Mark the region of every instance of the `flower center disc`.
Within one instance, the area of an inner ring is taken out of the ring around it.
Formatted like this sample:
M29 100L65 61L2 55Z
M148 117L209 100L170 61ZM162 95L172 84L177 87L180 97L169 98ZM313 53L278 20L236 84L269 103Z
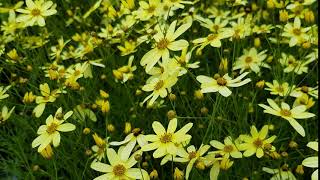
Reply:
M167 39L165 38L161 39L157 44L157 48L161 50L166 49L169 43Z
M219 77L217 80L217 84L221 86L225 86L227 83L227 82L223 77Z
M263 141L258 138L259 139L256 139L253 143L257 148L262 147L263 143Z
M126 169L123 165L119 164L113 167L113 172L116 176L120 176L124 175L124 174L126 170Z
M253 61L252 57L249 56L245 58L245 62L248 63L252 62Z
M160 141L163 143L168 143L172 141L172 134L170 133L165 133L162 137L161 135Z
M41 12L40 11L39 9L33 9L31 12L32 15L35 16L39 16Z
M224 151L229 153L233 151L233 146L231 145L227 145L225 146L224 147Z
M291 112L290 111L286 109L282 109L280 112L281 115L286 116L290 116L291 114Z
M189 153L189 159L192 159L196 157L197 153L194 151L193 151Z
M215 34L210 34L210 36L209 34L207 38L209 42L210 41L211 41L217 38L217 35Z
M301 30L297 28L295 28L294 30L293 28L293 33L296 35L300 35L301 34Z
M56 128L59 126L55 123L51 123L47 128L47 132L50 134L54 133L56 130Z
M164 84L164 81L162 80L160 80L154 87L155 90L158 90L162 88Z

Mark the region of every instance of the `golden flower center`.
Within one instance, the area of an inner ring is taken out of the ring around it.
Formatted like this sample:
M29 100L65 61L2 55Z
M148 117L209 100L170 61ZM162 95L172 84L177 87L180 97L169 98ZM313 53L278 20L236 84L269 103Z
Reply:
M253 143L256 148L259 148L263 146L263 141L262 140L258 138L259 139L256 139Z
M139 128L134 128L132 131L133 135L136 136L140 135L141 133L141 129Z
M228 152L229 153L233 151L233 146L231 145L225 145L223 150L224 152Z
M172 141L172 134L170 133L165 133L165 134L161 136L160 141L162 143L168 143Z
M113 167L113 172L116 176L120 176L124 175L124 174L126 170L126 169L123 165L119 164Z
M290 111L286 109L282 109L280 112L281 115L284 116L290 116L291 114L291 112Z
M218 36L215 34L210 34L209 36L208 34L207 40L210 41L211 41L217 38Z
M218 26L220 25L213 25L213 29L216 31L218 31L220 27Z
M154 87L154 90L158 90L162 88L164 86L164 82L165 81L161 80L158 82L157 83Z
M306 86L302 86L301 89L302 92L307 93L308 93L308 87Z
M297 35L298 37L301 33L301 30L298 28L294 28L293 30L293 34Z
M31 14L34 16L39 16L41 13L42 12L38 9L36 8L31 10Z
M197 153L194 151L190 152L189 153L189 159L192 159L196 157Z
M227 83L227 82L223 77L219 77L217 80L217 84L221 86L225 86Z
M51 123L47 128L47 132L50 134L54 133L56 130L58 126L59 125L55 123Z
M161 39L157 44L157 48L161 50L166 49L169 43L169 41L165 38Z
M252 62L253 60L254 59L250 56L249 56L245 58L245 62L248 63Z
M154 6L148 6L150 7L146 10L150 13L153 13L155 11L156 7Z
M276 90L279 92L284 92L284 88L282 86L278 86L277 88L276 86Z

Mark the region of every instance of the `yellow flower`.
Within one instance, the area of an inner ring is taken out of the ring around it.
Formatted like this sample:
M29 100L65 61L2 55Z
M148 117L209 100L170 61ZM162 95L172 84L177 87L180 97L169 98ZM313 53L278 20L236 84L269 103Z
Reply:
M312 156L314 157L309 157L303 160L302 163L303 166L314 168L318 168L318 156ZM313 141L307 144L308 147L316 151L318 151L318 142L314 141ZM318 178L318 169L317 169L312 173L311 180L317 180Z
M93 162L92 163L90 167L95 170L101 172L106 173L102 175L94 179L95 180L110 179L142 179L149 180L150 178L147 172L143 169L137 168L133 168L133 167L137 162L134 157L138 154L142 155L142 151L138 151L131 155L127 153L123 152L123 148L120 147L117 154L114 149L110 148L107 149L107 156L110 164L107 164L95 161Z
M294 102L293 107L295 107L301 105L305 105L307 109L310 109L313 105L314 107L315 101L313 101L313 98L308 96L307 94L303 93L301 96L297 97L295 101Z
M270 91L270 94L275 95L282 96L280 97L289 96L297 97L301 95L301 93L300 93L295 90L296 88L296 86L295 85L291 86L286 82L279 84L280 83L276 80L275 81L274 79L272 84L268 82L265 83L268 88L266 88L264 89Z
M256 73L259 73L260 71L260 67L270 68L271 67L267 64L263 62L267 57L267 56L265 53L268 51L266 50L262 51L258 53L256 49L257 48L250 48L249 50L245 49L243 50L244 54L237 59L234 64L233 69L234 70L240 69L240 73L244 72L244 71L249 69Z
M171 91L171 87L177 82L178 78L177 79L178 74L176 71L176 73L172 75L168 72L158 76L153 76L147 80L146 85L145 84L142 88L142 90L148 92L152 91L152 93L144 99L143 103L144 103L148 100L149 100L148 105L152 105L159 96L163 98L167 96Z
M60 133L58 132L67 132L72 131L76 128L73 124L69 123L64 123L64 121L68 119L73 113L72 111L68 111L64 116L62 113L62 108L60 107L55 114L55 116L50 115L46 120L46 125L41 125L38 130L37 133L39 135L32 143L32 147L34 148L38 146L39 146L38 151L39 152L43 151L48 145L52 143L54 147L55 147L59 146L60 142Z
M233 157L234 158L242 158L242 153L239 151L238 146L240 145L232 143L232 138L229 136L224 139L224 144L221 143L221 142L214 140L210 141L210 144L214 147L220 150L216 151L211 152L220 154L224 158L229 158L229 156Z
M92 136L96 144L97 145L93 145L91 149L96 153L91 157L96 157L94 158L98 160L99 161L101 161L102 158L105 158L106 152L106 151L109 146L108 141L107 143L108 137L107 140L103 139L102 138L97 135L99 134L94 133Z
M144 1L139 1L140 8L136 11L136 17L142 21L146 21L153 17L154 16L159 16L160 14L161 1L159 0L148 0L148 2Z
M303 127L295 120L298 119L305 119L310 118L315 116L316 115L305 111L307 109L305 105L300 105L295 107L291 109L289 105L287 103L283 102L281 103L281 107L280 107L271 99L267 99L269 106L262 104L260 104L258 105L265 109L263 112L266 113L281 117L287 120L290 124L300 135L304 137L305 136L305 132Z
M48 146L44 148L46 149L43 149L40 153L44 158L49 159L53 156L53 151L51 145L49 144L50 145L46 145Z
M15 108L15 105L9 112L7 106L3 106L1 111L0 114L0 124L6 122L4 121L8 120Z
M8 37L11 37L7 35L11 34L9 35L15 35L17 29L22 28L22 23L17 22L16 15L14 11L15 10L10 10L9 13L8 21L3 21L1 27L1 31L3 31L4 35Z
M186 134L191 128L193 125L193 123L189 123L180 129L179 131L175 132L177 127L177 119L175 118L171 120L170 119L167 130L163 127L161 123L157 121L152 122L152 127L156 135L146 135L146 140L153 143L145 145L142 147L142 151L148 151L155 150L153 154L154 159L155 158L159 158L164 156L168 154L172 155L176 154L178 149L176 145L179 145L191 139L191 135Z
M54 102L59 95L63 91L57 90L57 89L51 92L48 84L46 83L42 84L40 84L40 91L42 95L43 96L37 96L36 98L36 102L38 105L34 108L33 112L37 118L41 116L45 108L46 104L47 103L52 102L50 103Z
M264 155L264 151L274 151L275 149L276 148L270 144L275 140L276 136L275 135L268 138L267 139L268 131L268 125L264 125L266 126L263 126L260 132L258 132L255 126L251 126L250 133L252 135L240 135L239 138L240 141L242 141L244 142L239 145L239 149L242 151L244 151L243 156L248 157L253 156L251 155L256 154L257 157L260 158Z
M283 31L282 36L289 38L289 46L292 47L296 45L300 45L301 44L309 39L309 37L307 33L310 29L310 27L306 27L306 28L301 27L301 22L300 18L296 17L293 24L291 23L287 23L284 28L284 33Z
M24 1L26 2L27 8L25 9L17 9L16 11L24 14L19 16L18 15L17 21L20 22L24 22L26 26L32 26L35 24L39 25L40 26L45 26L45 17L50 16L57 13L56 8L55 10L56 5L52 1L36 0L35 1L29 0Z
M222 77L215 79L207 76L201 75L196 78L201 84L201 92L204 93L214 92L218 92L225 97L226 97L230 96L232 92L230 91L228 87L238 87L246 84L252 81L250 80L252 79L248 78L242 81L242 79L249 73L247 72L246 72L237 77L238 78L233 79L227 74L226 74Z
M10 89L11 85L5 87L1 86L0 87L0 101L3 99L5 99L9 97L9 96L10 95L5 93Z
M176 162L188 162L188 164L186 168L186 172L185 176L187 180L194 165L201 161L203 161L204 157L201 157L209 150L210 146L208 145L203 145L203 143L197 151L195 147L195 146L192 145L187 148L187 152L183 147L181 149L180 147L179 153L177 153L179 157L177 157L173 158L173 161Z
M181 25L177 30L175 30L177 22L178 21L173 21L170 25L165 34L162 32L163 28L164 27L160 28L159 24L155 29L156 29L158 33L153 36L154 41L155 39L155 43L153 46L154 48L146 53L142 58L140 62L141 66L145 66L146 64L146 72L150 71L151 68L158 62L160 58L162 58L162 62L164 62L168 61L170 56L170 51L168 50L175 51L179 51L185 48L189 45L188 41L184 40L176 40L179 36L185 32L191 26L192 22Z
M212 33L210 34L206 37L199 38L192 41L194 44L199 45L197 44L201 45L199 49L196 51L198 52L200 51L209 44L213 47L221 47L222 43L221 42L222 39L224 39L228 38L232 36L232 31L229 29L225 29L224 31L220 32Z
M281 168L277 169L272 169L265 167L263 167L262 170L270 174L271 174L275 175L270 179L275 180L285 180L283 179L292 180L296 180L295 176L293 174L290 170Z
M142 134L142 130L138 128L136 128L132 130L132 133L128 134L123 141L117 142L110 142L110 145L115 146L119 146L125 144L126 144L123 149L123 151L131 152L138 142L138 144L141 148L142 147L148 143L146 139L144 134Z

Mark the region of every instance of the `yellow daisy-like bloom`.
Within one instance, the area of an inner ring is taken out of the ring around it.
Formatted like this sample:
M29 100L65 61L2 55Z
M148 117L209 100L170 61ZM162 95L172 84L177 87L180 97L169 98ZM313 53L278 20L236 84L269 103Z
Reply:
M160 122L156 121L153 122L152 127L156 135L146 135L146 141L153 142L142 147L142 151L150 151L156 149L153 154L154 159L155 158L159 158L164 156L168 154L172 155L176 154L178 149L177 146L178 145L190 140L191 139L191 135L186 134L191 128L193 125L193 123L189 123L176 132L175 133L177 126L177 119L175 118L171 120L170 119L167 130L165 130L165 129Z
M215 79L207 76L201 75L196 78L201 84L201 92L204 93L214 92L218 92L225 97L226 97L230 96L232 92L230 91L228 87L238 87L246 84L252 81L250 80L252 79L248 78L242 81L242 79L249 73L247 72L246 72L237 77L238 78L233 79L227 74L226 74L222 77Z
M295 176L294 175L289 169L285 168L273 169L265 167L263 167L262 170L270 174L273 174L273 177L269 179L272 180L296 180Z
M181 39L183 40L174 40L177 38L182 34L191 26L192 22L181 25L177 30L175 30L177 22L178 21L173 21L170 25L165 34L161 31L164 29L157 26L156 29L158 33L153 36L153 38L155 41L154 48L145 54L142 58L140 62L141 66L145 66L146 64L146 72L150 71L153 66L158 62L161 57L163 62L170 60L169 59L169 50L174 51L179 51L185 48L189 45L188 41Z
M36 24L40 26L45 26L45 17L50 16L57 13L56 8L55 10L56 5L51 1L37 0L35 1L29 0L24 1L26 2L27 8L25 9L17 9L16 11L24 14L22 15L21 15L17 18L17 22L24 22L26 26L32 26L35 24Z
M54 102L61 92L60 90L55 90L51 91L49 85L47 83L41 84L40 85L40 91L42 96L36 96L36 102L38 105L34 108L33 112L35 115L35 117L40 117L42 114L46 106L46 102L47 103L51 102L50 103Z
M152 77L148 79L147 84L142 87L142 90L148 92L152 91L152 93L144 99L143 103L150 99L150 100L148 103L148 105L152 105L159 96L163 98L167 96L171 91L171 87L177 82L178 78L177 79L178 73L178 72L171 74L168 72L169 73L165 73L159 76L152 76Z
M302 165L307 167L314 168L318 168L318 156L312 156L314 157L309 157L305 159L302 161ZM318 152L318 142L314 141L312 142L310 142L306 145L310 148ZM312 173L311 180L317 180L318 178L318 169L317 169Z
M73 113L72 111L67 112L64 116L62 113L62 108L60 107L55 114L55 116L50 115L46 120L46 125L41 125L36 133L40 135L32 142L32 147L34 148L38 146L39 146L38 151L39 152L43 151L50 143L53 143L54 148L55 147L59 146L60 142L60 133L58 132L67 132L72 131L75 129L75 125L74 125L70 123L64 123L64 121L70 117Z
M270 94L275 95L282 96L280 97L289 96L297 97L301 95L302 94L298 92L294 89L296 89L295 85L294 85L290 87L288 83L286 82L280 84L277 80L273 80L273 83L266 82L265 85L266 83L267 88L264 89L270 91Z
M309 39L309 37L307 33L310 29L310 27L302 28L301 25L301 20L297 17L296 17L293 24L291 23L287 23L284 28L284 33L283 31L282 36L289 38L289 46L292 47L296 45L300 45L301 44Z
M257 157L260 158L264 155L264 150L273 151L275 150L275 147L270 144L275 140L276 136L275 135L268 138L267 139L268 131L268 125L264 125L266 126L263 126L260 132L258 132L255 126L251 126L250 132L251 136L249 135L241 135L240 134L239 139L244 142L239 145L239 149L242 151L244 151L243 156L248 157L253 156L251 155L256 154Z
M5 93L10 89L11 85L8 86L4 87L5 86L0 86L0 101L3 99L5 99L9 97L9 94Z
M232 36L232 32L231 30L226 28L225 31L213 33L210 34L206 37L199 38L192 41L193 43L201 45L198 51L200 51L206 46L209 44L213 47L221 47L222 43L221 42L222 39L224 39L228 38Z
M186 172L185 177L187 180L189 177L189 175L194 165L195 164L196 164L203 161L204 157L201 157L209 150L210 146L208 145L203 145L203 143L197 151L195 147L195 146L192 145L187 148L187 151L182 148L181 149L177 154L181 157L177 157L172 160L175 162L188 162L188 164L186 168Z
M92 136L96 144L97 145L94 145L90 148L96 153L91 157L93 157L99 161L101 161L102 158L105 158L106 152L107 149L109 145L107 141L109 139L107 138L106 140L100 137L98 134L94 133Z
M306 111L307 109L305 105L300 105L295 107L291 109L289 105L287 103L283 102L281 103L281 107L280 107L276 104L274 100L270 99L267 99L269 106L262 104L260 104L258 105L265 109L263 112L266 113L281 117L287 120L290 124L300 135L304 137L305 136L305 132L303 127L295 120L298 119L305 119L310 118L315 116L315 114L307 112Z
M8 106L3 106L1 111L0 114L0 124L6 122L4 121L8 120L15 108L15 106L9 111L7 107Z
M110 164L107 164L95 161L91 163L91 168L97 171L105 173L105 174L95 178L94 180L115 180L113 179L121 180L119 179L129 180L140 179L149 180L150 178L148 174L145 170L138 168L132 168L137 162L134 157L138 154L141 155L143 151L138 151L133 154L130 156L131 152L127 153L123 151L123 147L120 147L117 154L114 149L110 148L107 149L107 156Z
M248 51L246 48L243 52L245 53L241 56L240 56L234 64L233 69L234 70L240 69L240 73L244 72L244 71L249 69L256 73L259 73L260 71L260 67L270 68L271 67L267 64L263 62L267 57L267 56L265 53L268 51L266 50L262 51L258 53L256 49L257 48L250 48Z
M230 156L234 158L242 158L242 154L239 150L238 148L238 144L234 144L231 137L229 136L224 139L224 144L218 141L214 140L210 141L210 144L214 147L220 150L216 151L211 152L220 154L224 158L229 158Z

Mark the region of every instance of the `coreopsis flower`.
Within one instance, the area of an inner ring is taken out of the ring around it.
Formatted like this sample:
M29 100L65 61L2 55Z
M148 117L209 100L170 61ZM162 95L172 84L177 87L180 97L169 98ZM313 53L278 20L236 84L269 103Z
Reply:
M8 106L3 106L1 111L0 114L0 124L4 123L5 121L9 119L11 115L15 108L15 106L12 108L11 108L10 112L7 107Z
M17 20L15 12L12 10L10 10L9 13L8 21L3 21L1 25L1 32L2 30L5 36L8 35L15 35L17 29L18 29L23 27L23 24L19 22L17 22Z
M141 148L142 147L148 143L146 139L144 134L142 134L142 130L138 128L136 128L132 130L132 133L128 134L123 141L117 142L110 142L110 145L115 146L119 146L125 144L126 144L123 149L125 151L131 152L138 142L138 144Z
M249 73L247 72L246 72L237 77L238 78L233 79L227 74L226 74L222 77L215 79L207 76L201 75L196 78L201 84L201 92L204 93L214 92L218 92L225 97L231 96L232 92L228 87L240 87L252 81L250 80L252 79L248 78L242 81L242 79Z
M264 155L264 151L274 151L275 147L270 144L275 140L276 136L274 135L268 138L268 125L264 125L260 131L257 130L255 126L251 126L250 131L250 135L241 135L239 136L239 140L243 142L239 145L239 150L244 151L243 156L245 157L249 157L255 154L259 158L263 157Z
M56 111L55 116L50 115L46 120L46 125L41 125L38 130L37 133L39 136L35 139L33 140L32 145L33 148L38 147L38 152L40 152L44 150L48 145L52 143L54 147L58 147L60 143L60 133L58 132L67 132L72 131L76 128L74 124L68 123L63 123L74 113L71 111L69 111L65 114L62 113L62 109L61 107Z
M164 156L168 154L172 155L176 155L178 149L177 146L178 145L182 144L191 139L191 135L187 134L186 133L190 130L193 125L193 123L189 123L176 132L175 133L177 126L177 119L175 118L171 120L170 119L167 130L163 127L161 123L155 120L152 124L153 131L157 134L153 135L146 135L145 139L150 142L152 143L145 145L142 147L142 151L148 151L155 150L153 154L154 159L155 158L159 158Z
M259 73L260 71L260 67L270 68L270 66L263 61L267 58L267 55L265 53L268 51L266 50L262 51L258 53L256 49L257 48L251 48L248 50L249 49L244 49L243 51L243 55L238 58L235 62L233 68L233 70L237 70L240 69L240 73L241 73L249 69L256 73Z
M151 18L155 16L159 16L160 14L161 1L159 0L148 0L147 2L145 1L139 1L139 8L136 12L136 17L142 21L147 21Z
M213 33L210 34L206 37L199 38L192 41L196 46L200 45L200 47L197 51L199 52L205 47L210 44L213 47L220 48L222 44L221 40L231 37L233 32L229 29L225 29L224 31Z
M212 153L216 153L220 154L224 158L229 158L230 156L234 158L242 158L242 154L239 150L239 144L238 144L235 142L233 142L231 137L229 136L224 139L224 144L220 142L215 140L211 140L210 143L210 144L218 150L212 152Z
M108 139L110 138L105 139L101 138L98 134L94 133L92 136L96 144L91 147L92 151L95 152L92 156L93 157L97 160L100 161L104 158L105 158L106 154L106 151L109 146Z
M301 22L300 18L296 17L295 17L293 25L292 23L287 23L284 28L284 33L283 31L282 36L287 37L289 40L289 46L292 47L296 45L299 45L309 40L309 37L307 33L310 29L310 27L306 27L306 28L301 27Z
M228 29L226 27L228 23L228 21L227 19L223 19L219 16L215 18L213 22L211 19L207 18L203 18L197 19L200 23L200 25L206 28L212 32L215 33L220 33Z
M188 162L188 164L186 168L185 178L188 179L189 177L189 175L194 165L198 163L198 162L202 162L204 158L203 155L209 150L210 146L208 145L203 145L203 143L198 150L196 150L195 146L192 145L187 148L187 150L184 150L182 147L178 154L179 157L177 157L173 158L173 161L176 162Z
M293 72L299 75L303 73L307 73L308 71L308 65L312 62L316 60L314 58L310 58L307 60L296 60L296 58L290 54L281 53L281 57L279 60L280 64L285 67L284 68L283 70L286 74L287 73Z
M142 58L140 62L141 66L145 66L146 64L146 72L147 72L158 62L160 58L162 58L162 62L168 61L170 56L170 51L168 50L175 51L179 51L185 48L189 45L188 41L182 39L176 41L176 39L188 29L189 29L192 23L192 21L188 23L182 25L177 29L175 30L177 22L178 21L175 21L171 23L169 27L165 33L163 33L163 26L161 29L159 25L156 28L156 29L158 33L153 36L154 41L155 39L155 44L153 44L153 49L147 52Z
M4 86L0 86L0 101L9 97L9 94L5 93L11 88L11 85L5 87Z
M318 99L318 86L314 87L303 86L296 88L296 91L301 92L301 93L309 95L317 99Z
M148 79L146 83L142 88L142 90L148 92L152 91L152 93L144 99L143 103L144 103L149 100L148 104L151 105L152 105L159 96L163 98L167 96L171 91L171 87L176 84L176 83L178 80L177 75L178 77L178 72L172 74L168 72L169 73L163 73L162 75L158 76L153 76Z
M69 41L70 43L70 40L64 41L63 37L62 37L58 39L58 45L54 46L53 46L49 49L51 49L50 57L51 59L60 60L61 56L61 54L64 48Z
M314 99L307 94L303 93L303 94L297 97L294 102L293 107L295 107L301 105L305 105L307 109L310 109L313 105L314 107L315 101L312 100Z
M276 80L272 80L274 81L271 83L267 82L265 83L267 87L264 89L270 91L270 94L275 95L282 96L280 97L289 96L297 97L301 95L302 94L297 91L296 92L296 87L295 85L289 86L289 83L286 82L280 83Z
M114 149L110 148L107 149L107 156L110 164L106 164L101 162L95 161L91 163L90 167L96 171L98 171L104 173L104 174L100 176L95 178L94 180L111 179L142 179L149 180L150 178L148 174L144 169L138 168L133 168L133 166L138 162L134 159L136 155L141 155L143 151L137 151L130 156L131 151L129 154L123 152L123 148L120 147L117 154Z
M307 167L314 168L318 168L318 156L312 156L314 157L309 157L305 159L302 161L302 165ZM308 147L318 152L318 142L314 141L307 143L307 145ZM317 180L318 178L318 169L317 169L312 173L311 180Z
M259 106L265 109L263 112L266 113L281 117L287 120L290 124L300 135L304 137L305 136L305 132L303 127L295 120L298 119L305 119L310 118L315 116L315 114L307 112L306 113L306 109L307 109L305 105L300 105L295 107L291 109L289 105L287 103L283 102L281 103L281 107L280 107L276 104L274 100L270 99L267 99L267 101L270 106L268 106L263 104L259 104Z
M231 21L230 24L232 27L232 35L230 39L232 40L237 39L242 39L250 35L251 35L252 31L250 23L245 19L243 17L239 17L237 20L237 22Z
M192 54L192 50L188 52L188 49L186 48L185 47L182 51L180 56L176 56L169 61L169 64L175 64L172 66L178 66L179 76L180 76L187 73L189 68L192 69L200 68L199 67L200 62L199 61L193 62L195 63L190 63L191 58ZM171 67L169 71L173 71L171 70L176 68L175 67Z
M58 89L54 89L56 90L51 91L49 85L46 83L43 84L40 84L40 92L42 96L36 96L36 102L38 105L34 108L33 112L37 118L41 116L46 106L46 104L50 102L50 103L54 102L61 92L62 93L64 92Z
M130 56L128 63L128 65L123 66L115 70L113 70L113 74L116 80L117 81L121 81L121 83L125 83L127 81L132 79L134 75L133 72L137 69L135 68L137 67L132 65L134 58L134 56Z
M295 176L293 174L289 169L285 168L273 169L265 167L263 167L262 170L270 174L273 174L272 178L269 179L272 180L296 180Z
M17 9L16 11L24 14L18 16L17 18L17 22L22 22L27 26L32 26L36 24L40 26L45 26L45 17L50 16L57 13L56 9L56 4L55 4L51 1L37 0L33 1L31 0L27 0L25 1L27 6L26 9Z

